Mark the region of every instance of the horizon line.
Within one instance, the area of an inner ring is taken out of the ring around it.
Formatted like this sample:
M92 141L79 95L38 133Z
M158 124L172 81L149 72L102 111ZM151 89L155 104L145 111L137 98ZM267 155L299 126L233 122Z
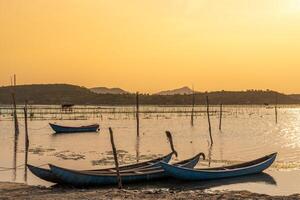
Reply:
M144 94L152 94L150 95L156 94L161 92L165 92L174 90L181 89L186 87L192 91L193 91L196 93L203 93L222 92L238 92L257 91L266 91L275 92L288 95L298 94L300 94L296 92L292 93L287 93L272 89L249 89L231 90L226 90L222 89L216 90L211 90L201 91L193 89L187 85L171 89L164 89L154 92L145 92L135 91L133 92L129 90L121 88L122 87L112 87L102 86L88 87L86 86L69 83L29 83L25 84L16 84L15 86L21 86L40 85L69 85L83 87L87 89L89 89L101 87L109 89L120 89L124 90L124 91L132 94L138 92ZM0 86L1 87L15 87L13 86L15 85L11 85L7 84L9 85L4 85Z

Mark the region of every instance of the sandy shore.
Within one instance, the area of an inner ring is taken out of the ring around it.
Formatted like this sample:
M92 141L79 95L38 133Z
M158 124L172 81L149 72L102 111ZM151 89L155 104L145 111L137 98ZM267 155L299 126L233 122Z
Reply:
M185 191L171 190L164 190L160 189L156 190L129 190L107 189L81 189L59 188L47 188L43 187L29 186L24 184L16 183L8 183L4 182L0 184L0 199L12 199L16 200L23 199L29 199L33 200L37 199L50 200L56 199L60 200L73 199L90 199L88 200L95 199L147 199L151 200L164 199L170 200L168 199L300 199L300 194L288 196L270 196L261 194L257 194L246 191L233 192L231 191L222 191L206 192L202 190Z

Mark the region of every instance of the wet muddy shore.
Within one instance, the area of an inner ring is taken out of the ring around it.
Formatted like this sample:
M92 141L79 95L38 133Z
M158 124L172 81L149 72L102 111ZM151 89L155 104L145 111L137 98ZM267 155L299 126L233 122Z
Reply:
M60 200L71 199L117 199L146 199L150 200L159 199L224 199L300 199L300 194L298 194L287 196L272 196L261 194L252 193L247 191L213 191L213 192L201 190L183 190L185 191L177 190L159 189L137 190L133 190L125 189L121 190L109 188L93 189L81 189L58 187L47 188L45 187L29 186L24 184L18 183L14 183L2 182L0 185L0 199L13 199L18 200L29 199L33 200L37 199L50 200L56 199Z

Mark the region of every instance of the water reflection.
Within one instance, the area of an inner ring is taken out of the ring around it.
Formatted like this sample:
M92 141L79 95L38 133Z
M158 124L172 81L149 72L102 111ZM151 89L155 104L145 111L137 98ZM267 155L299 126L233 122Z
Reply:
M210 146L209 144L208 155L208 166L211 167L212 156L213 144L211 144Z
M224 158L223 154L224 154L223 148L224 144L224 140L223 137L224 135L220 129L219 140L220 140L219 143L219 148L220 156L220 160L223 160Z
M259 173L261 174L256 174L252 175L244 176L233 178L214 180L206 181L196 181L191 182L187 181L182 181L175 179L171 178L159 181L141 183L137 185L133 184L129 185L127 185L128 189L149 189L166 188L174 190L178 190L182 191L187 190L192 190L201 189L199 190L210 189L216 187L227 185L237 184L248 183L263 183L263 184L276 186L277 184L276 180L270 175L266 173Z
M209 188L221 186L234 184L249 183L263 183L268 185L272 185L276 186L277 184L276 180L270 175L266 173L262 173L258 174L250 175L246 176L242 176L233 178L214 180L206 181L202 181L200 186L200 182L196 182L187 186L191 187L190 188L192 187L200 189L209 189Z
M24 182L27 182L27 174L28 170L27 172L27 167L26 167L28 163L28 154L29 148L27 147L25 147L25 153L24 151L25 155L24 170Z
M140 136L137 136L136 139L136 147L135 145L136 149L136 162L138 163L140 160Z
M13 179L12 177L13 181L16 181L17 169L17 157L18 145L19 133L17 132L15 132L14 137L14 141L13 156Z
M27 114L27 104L24 109L24 113L25 127L25 150L24 155L25 153L24 164L24 182L28 183L27 182L27 167L28 159L29 143L29 135L28 131Z

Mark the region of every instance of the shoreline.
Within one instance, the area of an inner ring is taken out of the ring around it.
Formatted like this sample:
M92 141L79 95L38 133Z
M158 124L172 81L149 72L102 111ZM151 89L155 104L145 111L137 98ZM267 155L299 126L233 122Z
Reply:
M262 194L254 193L247 191L218 191L196 190L176 190L162 189L134 190L124 189L120 190L113 188L107 188L79 189L60 187L52 187L48 188L39 186L31 186L21 183L4 182L0 182L0 199L13 199L17 200L26 199L41 199L45 200L56 199L60 200L73 199L142 199L154 200L159 199L206 199L246 199L244 198L253 199L300 199L300 194L295 194L287 196L273 196Z

